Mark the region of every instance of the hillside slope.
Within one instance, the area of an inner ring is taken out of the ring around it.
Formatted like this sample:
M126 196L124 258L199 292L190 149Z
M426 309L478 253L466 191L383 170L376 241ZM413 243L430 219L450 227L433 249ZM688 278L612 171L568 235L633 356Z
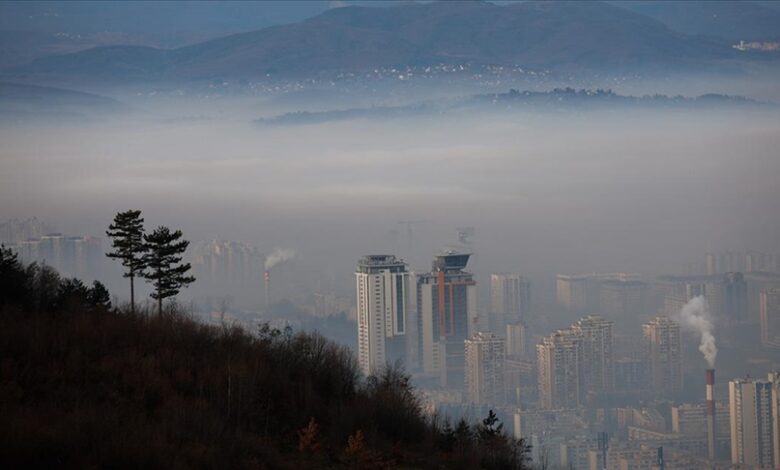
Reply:
M683 2L677 1L616 1L611 3L655 19L675 30L687 34L708 36L732 42L746 41L780 40L780 10L755 2L739 0L701 1L688 0Z
M52 119L65 118L88 119L101 118L127 112L133 110L128 106L113 99L98 95L60 88L0 82L0 122L7 121L17 122L34 119Z
M147 79L208 79L220 77L308 76L329 71L444 63L503 64L557 70L588 70L633 71L695 68L706 62L731 59L738 56L728 45L677 33L660 22L643 15L601 2L555 2L531 1L503 6L477 1L398 4L391 8L349 7L333 9L302 22L233 35L169 51L145 48L97 48L73 54L39 59L28 66L16 70L16 74L36 76L78 75L118 80Z
M0 247L0 441L0 468L232 468L524 468L525 447L487 425L443 428L425 415L405 373L391 369L372 378L361 377L351 351L316 334L295 334L263 327L252 333L227 325L220 328L204 325L173 311L160 315L146 313L132 314L111 307L106 289L89 289L76 280L62 279L48 266L22 266L10 250Z

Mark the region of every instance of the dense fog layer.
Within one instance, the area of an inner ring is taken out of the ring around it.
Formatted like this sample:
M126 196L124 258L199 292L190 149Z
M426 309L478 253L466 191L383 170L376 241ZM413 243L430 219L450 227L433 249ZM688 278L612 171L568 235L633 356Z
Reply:
M369 252L394 252L408 258L416 269L428 269L433 254L443 246L456 244L456 227L476 227L474 269L485 285L485 275L494 271L516 271L538 279L540 288L557 272L624 270L649 274L678 273L708 250L729 249L777 250L780 222L775 213L780 196L780 123L772 111L728 110L632 110L531 113L492 113L371 120L361 119L309 125L261 126L221 108L218 119L171 122L154 114L102 123L22 125L0 128L0 213L4 218L38 216L65 233L102 235L115 212L130 208L143 209L149 226L163 224L182 229L189 240L226 239L251 243L266 253L277 247L295 248L299 255L280 293L316 287L325 279L343 295L351 295L355 261ZM409 248L407 220L420 221L412 226L412 253Z

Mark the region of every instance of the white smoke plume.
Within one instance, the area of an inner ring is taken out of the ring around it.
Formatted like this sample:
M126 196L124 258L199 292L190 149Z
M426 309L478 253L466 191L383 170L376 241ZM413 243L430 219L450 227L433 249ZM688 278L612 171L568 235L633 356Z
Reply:
M296 251L292 249L276 249L266 257L264 265L265 270L269 270L269 269L278 264L286 261L293 258L297 255Z
M714 368L714 365L717 354L717 349L713 332L714 328L708 303L703 296L696 296L683 306L678 315L678 319L684 330L701 335L699 349L704 356L710 368Z

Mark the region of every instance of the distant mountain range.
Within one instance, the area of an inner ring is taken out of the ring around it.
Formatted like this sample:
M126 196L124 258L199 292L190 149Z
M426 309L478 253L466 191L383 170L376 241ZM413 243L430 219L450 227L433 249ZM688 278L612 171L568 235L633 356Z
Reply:
M579 110L581 111L611 109L643 109L666 108L697 110L707 109L711 107L775 110L777 105L750 100L744 97L718 94L707 94L695 97L657 95L640 97L616 94L610 90L597 90L565 88L557 88L549 91L526 91L510 90L504 93L479 94L452 101L430 102L405 106L376 106L368 108L355 108L314 112L302 111L282 114L274 117L257 119L255 123L261 125L301 125L358 119L384 120L425 116L448 115L471 115L476 112L485 111L536 111L549 112Z
M364 70L373 68L448 63L511 65L566 72L589 71L630 72L700 70L704 68L735 67L735 61L750 59L756 53L735 51L725 40L681 33L646 15L603 2L563 2L529 1L502 6L480 1L401 3L386 9L354 6L333 9L301 22L233 35L174 49L133 46L98 47L74 53L37 59L28 65L11 69L6 76L16 79L56 80L63 77L105 81L160 81L205 80L220 78L300 77L346 70Z
M128 111L130 107L113 99L93 94L64 89L13 83L0 83L0 123L11 123L32 120L58 120L63 118L80 120L93 119Z
M223 35L205 32L134 33L108 32L84 33L53 33L23 30L0 30L0 69L6 69L23 65L42 57L72 53L97 47L122 45L127 46L145 46L161 48L171 48L198 43L218 37Z
M303 125L357 119L385 120L425 116L468 116L480 112L500 112L531 111L537 112L580 111L611 109L643 109L666 108L700 110L716 106L722 109L744 109L777 111L777 105L753 100L740 96L709 94L693 97L659 95L645 96L620 95L609 90L591 89L556 88L548 91L520 91L512 89L506 92L468 95L460 98L433 100L402 106L377 106L319 111L296 111L254 121L261 125ZM124 116L136 116L147 113L116 100L98 95L59 88L0 82L0 125L30 122L61 122L88 121ZM184 122L209 118L205 116L198 118L184 116L162 120L158 122Z
M780 41L780 2L765 2L765 4L741 0L703 1L699 0L671 1L623 0L610 3L632 11L646 15L660 21L672 29L689 35L700 35L735 42L742 40L749 41Z
M211 1L180 0L172 2L122 1L87 2L83 1L50 2L32 1L27 2L13 1L0 2L0 31L19 31L86 36L97 34L154 35L179 35L197 32L213 37L239 32L257 30L271 26L299 22L333 8L352 5L378 7L397 5L400 0L325 0L253 2L226 0ZM655 18L675 30L688 34L700 34L732 40L768 40L776 37L780 31L780 3L775 0L694 0L678 1L648 0L607 0L612 4ZM494 0L501 5L510 0Z

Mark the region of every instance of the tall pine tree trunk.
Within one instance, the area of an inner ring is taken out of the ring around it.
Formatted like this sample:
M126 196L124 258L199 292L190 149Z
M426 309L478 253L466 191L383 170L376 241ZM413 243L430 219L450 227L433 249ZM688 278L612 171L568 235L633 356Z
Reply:
M135 314L134 293L134 276L132 273L130 276L131 290L130 295L131 293L131 314Z
M158 299L158 315L161 316L162 316L162 306L163 300L161 296Z

